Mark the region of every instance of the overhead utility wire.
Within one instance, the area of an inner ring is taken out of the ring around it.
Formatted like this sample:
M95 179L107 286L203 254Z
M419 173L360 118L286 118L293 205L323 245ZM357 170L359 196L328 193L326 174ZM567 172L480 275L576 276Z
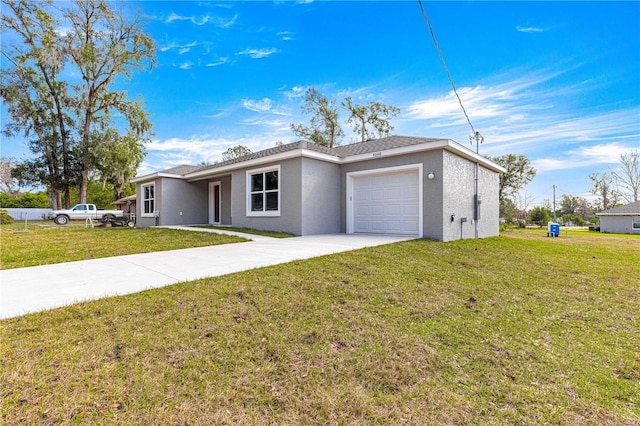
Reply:
M471 129L473 137L481 137L472 124L460 97L458 93L452 77L447 66L443 55L430 21L426 12L423 6L422 0L418 0L423 16L425 20L428 25L433 41L438 52L439 56L448 78L462 110L467 121Z

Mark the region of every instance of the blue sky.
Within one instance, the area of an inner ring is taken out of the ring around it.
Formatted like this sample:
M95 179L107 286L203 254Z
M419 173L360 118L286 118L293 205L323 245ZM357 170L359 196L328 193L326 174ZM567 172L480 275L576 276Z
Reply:
M374 100L399 107L402 113L392 121L395 134L449 138L468 146L470 130L449 83L417 1L316 1L310 2L144 1L127 3L127 7L139 7L148 17L147 31L154 37L158 48L157 63L151 72L137 74L124 85L131 96L142 95L153 120L155 133L140 171L140 175L182 164L217 161L227 148L241 143L254 151L297 140L290 130L290 123L309 122L300 112L304 91L312 85L328 98L340 100L349 95L359 104ZM474 127L485 137L479 153L492 156L510 153L527 155L539 172L526 190L535 205L552 198L552 185L558 185L557 198L563 193L587 197L590 186L588 174L616 168L620 153L640 148L640 2L424 2L446 61ZM20 158L25 149L20 140L4 140L2 156ZM358 141L345 123L342 144Z

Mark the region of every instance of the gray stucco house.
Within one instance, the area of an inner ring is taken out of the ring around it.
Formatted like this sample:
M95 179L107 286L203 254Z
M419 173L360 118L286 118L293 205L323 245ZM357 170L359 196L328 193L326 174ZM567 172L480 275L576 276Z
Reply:
M412 235L446 241L467 238L496 236L499 232L499 173L504 172L503 168L452 140L416 137L392 136L381 139L330 148L304 141L278 146L235 159L204 167L182 166L134 178L137 188L137 226L142 227L157 225L200 224L216 224L288 232L298 235L342 233L380 233ZM478 195L476 199L476 168Z
M600 218L600 231L606 233L615 233L640 234L640 201L638 201L633 203L609 209L596 215Z

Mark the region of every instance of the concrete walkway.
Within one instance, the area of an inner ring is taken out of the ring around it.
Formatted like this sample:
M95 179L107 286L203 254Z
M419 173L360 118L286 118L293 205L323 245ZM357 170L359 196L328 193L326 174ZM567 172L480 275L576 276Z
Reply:
M221 275L308 258L413 239L414 237L360 234L349 235L343 234L307 236L280 239L244 234L216 229L170 227L176 229L185 229L191 231L225 233L250 238L250 242L150 253L130 255L0 271L0 318L9 318L89 300L112 296L129 294L191 280Z

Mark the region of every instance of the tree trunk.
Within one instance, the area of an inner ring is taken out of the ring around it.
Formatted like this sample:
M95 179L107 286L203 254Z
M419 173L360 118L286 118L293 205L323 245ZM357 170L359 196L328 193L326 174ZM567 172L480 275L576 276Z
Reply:
M87 198L88 176L88 171L83 169L82 173L82 177L79 190L79 203L82 204L87 203Z

